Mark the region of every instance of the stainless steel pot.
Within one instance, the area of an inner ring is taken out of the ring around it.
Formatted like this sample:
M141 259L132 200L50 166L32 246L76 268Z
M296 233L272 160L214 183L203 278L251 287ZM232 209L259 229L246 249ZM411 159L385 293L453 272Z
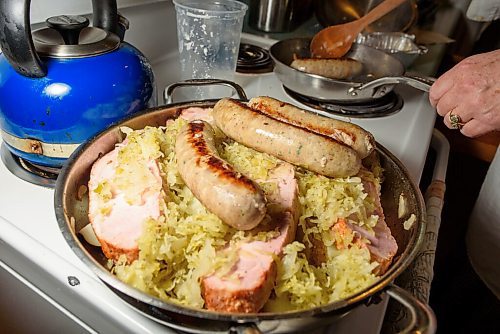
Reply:
M304 72L293 68L290 65L295 58L310 58L310 52L309 48L310 38L294 38L276 42L270 49L270 54L275 63L274 71L284 86L296 92L318 100L329 101L344 101L360 102L367 101L382 97L393 90L395 84L404 83L421 90L428 91L435 79L405 75L404 65L396 58L384 52L365 45L355 44L346 56L363 63L363 73L349 81L338 80Z
M249 26L255 29L266 32L288 32L298 28L298 26L311 16L313 11L312 0L247 0L249 7L248 22Z
M106 267L107 260L99 247L92 246L78 235L78 231L88 224L88 195L85 191L88 183L91 166L100 157L113 149L116 143L123 140L123 135L120 130L121 125L140 130L147 125L154 126L164 125L168 119L176 118L181 110L188 107L212 107L217 100L207 100L171 104L146 110L139 115L130 118L112 126L84 144L73 154L59 175L55 191L55 210L60 229L65 239L77 256L108 286L119 296L147 317L173 328L192 333L226 333L232 331L239 333L252 333L261 332L276 333L300 331L335 321L359 305L372 303L382 293L386 293L408 307L414 318L406 332L434 333L436 324L432 310L409 294L391 283L410 263L417 253L425 231L425 208L422 196L403 165L387 150L379 145L377 149L385 172L385 180L382 191L382 204L384 208L387 223L399 245L398 252L389 270L374 284L348 298L320 307L299 311L278 313L230 314L196 309L182 306L158 299L134 288L117 279ZM416 222L409 230L405 230L398 216L399 197L402 192L407 197L408 210L416 215ZM239 96L241 100L247 100L244 93Z

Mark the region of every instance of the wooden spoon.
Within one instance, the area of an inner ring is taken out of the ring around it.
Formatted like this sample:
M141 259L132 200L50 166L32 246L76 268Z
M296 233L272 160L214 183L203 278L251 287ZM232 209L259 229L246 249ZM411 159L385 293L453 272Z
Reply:
M368 25L380 18L400 5L407 0L385 0L365 15L357 20L342 24L331 26L321 30L312 39L310 46L311 56L318 58L338 58L344 56L350 49L357 35Z

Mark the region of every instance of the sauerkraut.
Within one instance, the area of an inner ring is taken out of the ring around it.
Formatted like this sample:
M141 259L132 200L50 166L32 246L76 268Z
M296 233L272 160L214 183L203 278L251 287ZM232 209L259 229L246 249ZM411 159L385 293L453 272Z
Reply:
M218 217L211 213L194 197L177 172L175 152L175 138L186 121L179 118L162 128L151 128L135 131L124 129L127 134L127 144L120 150L119 163L121 167L115 179L119 186L130 190L130 200L136 200L141 188L150 184L136 155L157 159L164 183L164 201L162 205L162 216L158 219L149 219L144 222L144 232L138 241L140 258L128 265L125 257L115 262L110 262L110 268L119 279L134 287L159 298L195 308L203 308L204 304L200 289L200 282L203 277L231 267L236 260L236 253L229 251L227 245L243 240L263 240L276 236L276 231L255 233L239 231L223 223ZM364 191L361 179L357 177L331 179L300 168L296 172L299 186L300 220L296 240L284 248L283 256L276 258L278 270L274 291L263 311L298 310L323 305L346 297L368 286L376 280L373 270L379 264L371 261L368 249L354 242L352 233L331 234L332 226L341 219L370 228L377 222L378 217L371 214L374 204ZM218 147L221 156L233 165L235 169L257 182L265 192L276 184L267 182L270 171L280 163L276 158L266 154L257 152L236 142L225 140ZM318 234L322 236L327 249L326 262L314 266L307 260L306 251L311 242L310 237ZM106 196L106 185L102 185L102 195ZM378 183L378 178L372 175Z

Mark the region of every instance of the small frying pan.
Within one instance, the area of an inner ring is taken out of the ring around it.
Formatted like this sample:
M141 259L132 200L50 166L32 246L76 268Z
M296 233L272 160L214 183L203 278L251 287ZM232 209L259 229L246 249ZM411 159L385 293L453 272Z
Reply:
M390 92L396 84L403 83L427 92L435 79L405 75L404 65L396 58L384 52L362 44L355 44L345 57L353 59L362 63L363 67L362 73L348 80L331 79L320 75L312 74L294 69L290 65L295 58L311 58L309 49L310 39L306 38L295 38L280 41L271 46L270 54L275 63L274 71L284 86L297 93L322 101L353 102L353 103L364 102L379 98Z

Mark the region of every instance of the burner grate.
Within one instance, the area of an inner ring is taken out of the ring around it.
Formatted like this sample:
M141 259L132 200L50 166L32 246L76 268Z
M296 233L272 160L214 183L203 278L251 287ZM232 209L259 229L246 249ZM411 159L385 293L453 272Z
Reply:
M285 92L293 99L307 106L317 110L328 112L332 114L357 118L373 118L387 116L395 113L401 110L404 104L402 97L393 91L380 98L361 102L338 101L328 100L320 100L297 93L284 86L283 87Z
M21 179L36 185L53 188L55 185L58 174L60 169L37 165L29 162L15 155L9 151L5 143L2 143L0 149L0 156L5 165L10 172Z
M268 73L273 71L274 65L269 53L266 49L252 44L242 43L241 42L238 55L236 71L240 73L257 74L264 73Z

